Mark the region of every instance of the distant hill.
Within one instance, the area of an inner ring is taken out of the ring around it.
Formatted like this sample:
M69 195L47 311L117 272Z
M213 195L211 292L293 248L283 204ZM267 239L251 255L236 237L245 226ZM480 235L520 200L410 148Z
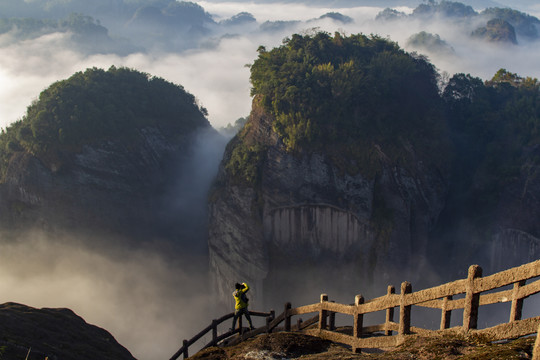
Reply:
M436 19L436 21L448 21L454 23L457 28L465 32L465 36L470 36L490 42L511 43L517 44L520 38L530 41L539 39L539 33L540 21L538 18L508 7L504 8L500 7L488 7L480 11L476 11L473 7L462 2L456 2L443 0L438 2L429 2L418 5L410 15L391 8L387 8L382 11L376 16L376 20L381 21L400 21L406 19L416 19L427 23ZM483 21L487 25L478 27L478 21ZM469 34L465 29L473 27Z
M473 37L489 41L490 42L497 42L506 43L517 44L516 32L514 28L511 24L506 21L502 19L492 19L487 22L485 27L479 28L472 32Z
M22 359L33 360L53 359L78 360L90 359L115 360L135 360L127 349L120 345L110 333L103 329L87 323L72 311L68 309L56 309L48 308L38 309L15 303L0 304L0 357L4 360L18 360Z

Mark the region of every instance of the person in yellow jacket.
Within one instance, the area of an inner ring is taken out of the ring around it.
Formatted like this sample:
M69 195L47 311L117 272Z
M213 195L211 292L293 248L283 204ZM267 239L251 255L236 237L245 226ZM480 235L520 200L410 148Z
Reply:
M249 313L248 306L248 300L245 294L249 290L249 286L245 283L240 284L236 282L235 287L236 290L232 293L235 300L235 311L231 331L235 331L236 323L237 319L243 314L246 318L250 326L250 329L254 329Z

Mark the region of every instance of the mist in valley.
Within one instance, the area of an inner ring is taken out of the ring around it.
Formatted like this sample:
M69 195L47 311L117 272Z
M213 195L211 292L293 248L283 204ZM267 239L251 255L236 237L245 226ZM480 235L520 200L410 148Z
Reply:
M74 5L69 11L62 7L71 2L51 2L47 12L36 11L34 2L22 2L19 9L9 0L2 0L0 5L8 17L33 17L66 18L72 11L86 12L107 29L111 47L76 47L73 32L49 32L20 39L15 28L0 34L0 127L4 128L24 115L26 109L49 84L91 67L106 68L112 66L133 68L184 86L208 110L210 123L217 129L248 115L251 109L249 66L257 56L257 48L262 45L269 49L280 45L283 39L294 33L308 33L321 30L331 32L377 34L395 41L408 51L418 51L427 56L442 74L467 73L488 81L501 67L521 76L540 77L540 41L518 38L518 45L481 42L468 36L483 20L475 19L462 23L446 18L418 19L407 17L393 21L374 20L384 8L368 1L362 6L353 6L345 1L291 2L287 3L196 1L200 24L175 28L176 34L171 41L161 42L166 36L158 36L154 42L147 35L153 30L134 20L135 8L131 17L111 16L105 0L94 6ZM170 242L150 239L142 245L123 245L115 239L94 239L92 234L60 234L53 236L36 231L0 235L0 302L17 302L36 307L69 307L88 322L107 329L139 359L169 358L181 345L181 341L191 337L223 312L216 310L208 275L206 235L207 192L217 171L228 137L210 132L199 135L191 152L191 161L178 165L175 185L163 201L163 217L180 223L178 237ZM387 286L354 285L354 278L322 280L309 271L288 279L288 284L305 284L266 300L279 314L284 301L293 301L293 306L316 302L321 292L329 294L331 300L343 303L353 303L355 294L363 293L366 298L383 295ZM409 37L422 31L436 34L453 49L452 54L415 49L408 44ZM436 284L452 280L434 269L425 275L425 284ZM517 9L540 17L540 7L525 1L515 3ZM397 11L410 15L419 0L391 4ZM249 304L253 310L265 311L256 300ZM337 13L347 16L340 20L323 14ZM483 253L472 259L488 262ZM404 273L394 277L409 280Z

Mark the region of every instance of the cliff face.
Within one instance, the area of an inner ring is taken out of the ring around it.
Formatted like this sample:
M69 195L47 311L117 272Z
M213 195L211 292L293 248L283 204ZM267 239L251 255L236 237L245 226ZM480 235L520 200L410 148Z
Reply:
M153 237L169 237L174 235L172 217L163 216L168 212L165 206L174 176L189 153L191 143L194 139L196 130L185 134L175 140L168 139L156 126L137 130L138 141L134 144L121 139L99 142L84 146L81 151L70 154L58 168L48 166L28 152L20 152L12 157L4 181L0 186L0 225L3 230L13 230L35 228L51 231L62 230L87 230L95 234L110 233L138 239Z
M526 159L525 164L521 166L521 172L505 188L495 208L492 225L493 230L492 245L490 256L490 265L493 271L498 271L532 261L540 258L540 225L538 218L540 211L540 177L540 166L535 163L534 159L540 156L540 149L537 145L525 151Z
M286 288L290 297L301 296L303 291L317 284L316 289L354 284L357 289L365 288L370 281L381 279L389 282L397 272L411 280L414 274L403 274L411 269L417 269L426 248L429 232L443 207L446 190L445 179L438 169L424 165L421 158L417 157L412 146L404 145L414 161L405 168L391 161L382 148L375 144L379 169L376 176L363 175L362 170L355 174L350 174L338 168L326 153L289 152L272 129L272 119L255 100L253 109L244 133L231 142L224 155L210 203L209 246L211 269L220 298L226 303L236 281L247 281L254 289L252 296L258 299L258 305ZM258 164L260 183L250 184L235 181L226 165L234 149L242 143L265 145L265 159Z

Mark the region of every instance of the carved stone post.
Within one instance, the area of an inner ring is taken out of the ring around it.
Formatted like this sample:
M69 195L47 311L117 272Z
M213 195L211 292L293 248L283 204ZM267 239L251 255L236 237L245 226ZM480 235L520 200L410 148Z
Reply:
M285 331L291 331L291 317L289 314L289 310L290 310L292 306L290 302L288 302L285 304L284 311L285 319L284 317L285 326Z
M534 347L533 352L532 360L540 360L540 324L537 331L537 335Z
M411 305L406 306L405 304L406 294L410 294L412 291L412 285L408 282L403 282L401 285L400 313L399 331L399 335L410 334L410 329L411 323L410 325L411 315Z
M451 296L446 296L443 300L441 318L440 328L441 330L450 328L451 316L451 310L447 310L448 304L449 301L453 300L453 296L449 295Z
M385 321L386 326L385 335L390 336L392 335L392 331L387 328L390 326L390 322L393 322L394 316L394 309L393 307L386 309L386 323ZM391 285L389 285L387 289L387 296L391 296L389 295L395 294L395 287Z
M355 315L354 314L353 336L354 338L358 339L362 337L363 329L363 313L359 313L358 308ZM358 294L355 298L355 304L357 307L362 304L363 304L365 300L363 296ZM360 347L352 346L353 350L353 352L357 353L361 353L361 349Z
M275 318L275 312L272 308L272 310L270 310L270 315L266 317L266 333L269 333L273 330L271 329L270 328L270 324Z
M183 354L183 358L186 359L190 356L189 355L188 348L189 344L188 340L184 340L183 343L183 349L184 347Z
M334 331L335 329L335 323L336 313L331 311L329 313L329 329L330 331ZM332 301L330 302L334 302L336 301Z
M319 330L321 330L326 329L327 325L327 310L323 310L322 307L323 303L328 301L328 295L326 294L321 294L320 300L321 304L321 309L319 313Z
M471 329L476 329L478 321L478 314L479 300L480 294L475 292L474 285L474 280L482 276L482 268L477 265L471 265L468 271L468 275L466 287L466 294L464 307L463 320L463 331L467 332Z
M519 292L520 287L524 286L526 282L525 280L524 280L514 283L514 286L512 296L512 300L510 316L509 322L520 320L522 316L523 300L522 298L518 298Z
M217 320L212 320L212 342L215 342L217 338Z

